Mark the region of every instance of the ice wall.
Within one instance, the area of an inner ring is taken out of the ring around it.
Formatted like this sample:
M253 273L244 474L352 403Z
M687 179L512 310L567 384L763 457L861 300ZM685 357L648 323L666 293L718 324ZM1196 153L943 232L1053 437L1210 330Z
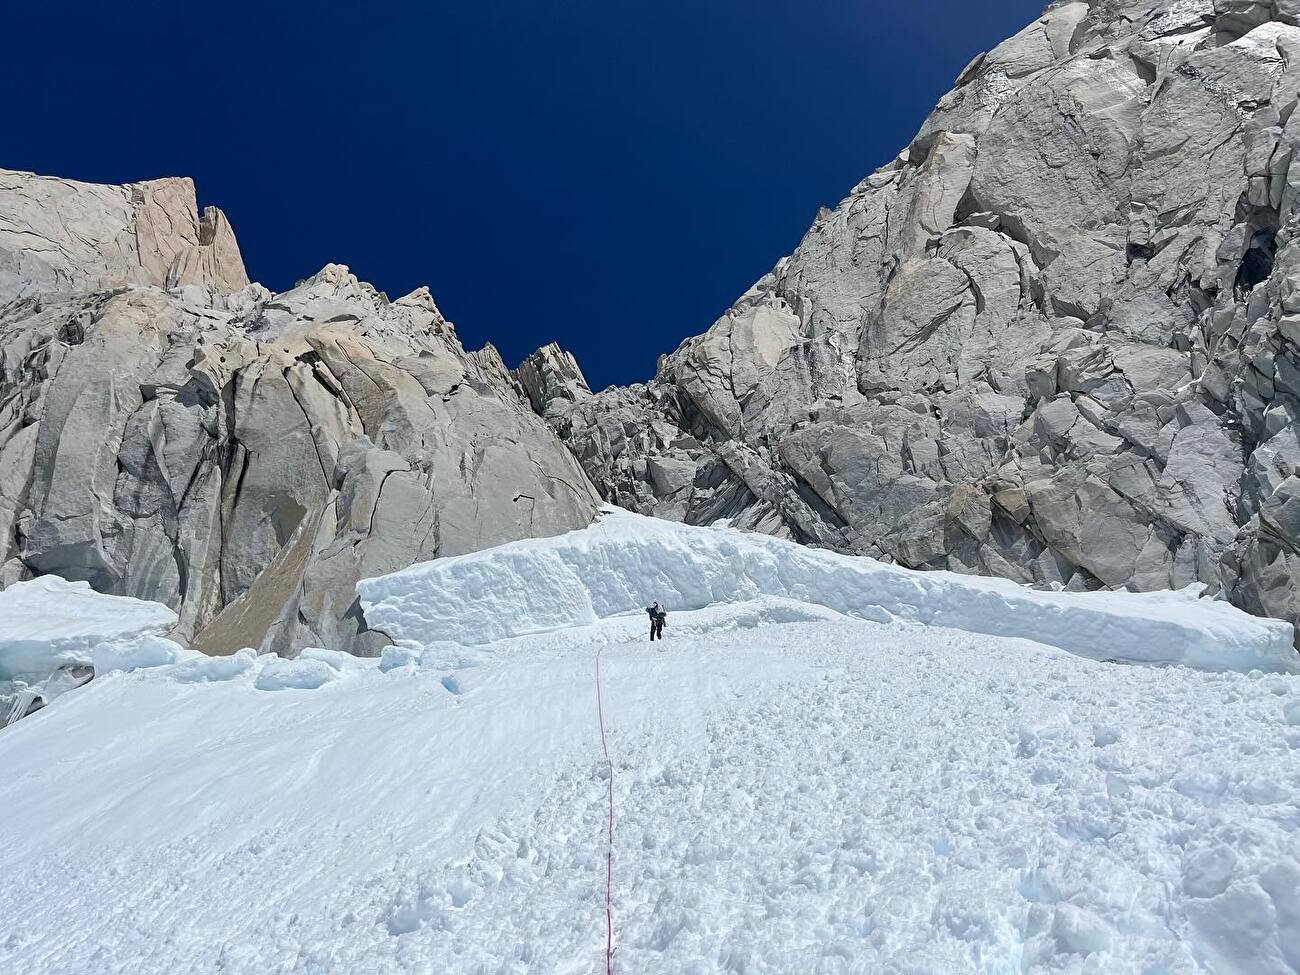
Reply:
M882 621L900 620L994 635L1026 638L1093 658L1188 665L1208 670L1300 670L1289 623L1253 617L1222 601L1199 597L1198 589L1138 594L1123 592L1073 593L1032 590L1007 581L941 572L918 572L864 558L840 555L757 534L682 525L610 509L592 527L553 538L524 540L468 555L425 563L358 584L368 624L399 640L425 645L445 641L474 645L514 636L589 623L640 609L658 598L672 611L774 596L822 606L854 618Z

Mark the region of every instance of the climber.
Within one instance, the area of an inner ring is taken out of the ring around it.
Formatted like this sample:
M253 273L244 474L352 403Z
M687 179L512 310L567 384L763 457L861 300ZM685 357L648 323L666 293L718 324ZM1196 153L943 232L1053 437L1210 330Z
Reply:
M662 640L662 633L666 620L667 615L666 611L657 600L651 607L647 607L646 610L650 618L650 639L652 642L656 639Z

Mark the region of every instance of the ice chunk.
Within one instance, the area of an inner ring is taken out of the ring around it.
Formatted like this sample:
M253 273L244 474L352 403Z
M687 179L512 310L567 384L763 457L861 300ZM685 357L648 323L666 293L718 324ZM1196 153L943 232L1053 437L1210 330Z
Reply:
M289 660L276 657L265 661L254 683L255 687L261 690L316 689L338 677L339 671L325 660L309 658Z
M1110 942L1110 936L1104 923L1092 912L1069 903L1062 902L1057 906L1052 923L1052 933L1059 951L1068 954L1088 955L1104 950Z
M168 630L178 619L170 609L158 603L97 593L85 582L70 582L53 575L14 584L0 592L0 728L40 708L61 694L90 680L99 649L111 643L127 643ZM105 655L102 666L118 669ZM135 648L146 655L154 652L148 648Z
M301 661L308 660L316 660L324 663L336 671L341 671L353 669L364 666L363 659L343 651L320 648L310 647L302 650L297 658Z
M161 637L145 635L131 640L118 640L102 643L93 648L91 652L95 676L99 676L116 671L129 671L137 669L165 666L193 659L199 656L198 652L184 648L174 642Z
M112 641L128 641L143 635L163 633L177 622L176 614L162 604L95 592L87 582L70 582L55 576L43 576L31 581L16 583L0 592L0 680L9 680L22 675L47 675L66 664L91 664L93 647Z
M232 655L215 657L199 656L177 667L172 673L172 678L179 683L212 683L230 681L255 668L257 656L254 650L246 649Z

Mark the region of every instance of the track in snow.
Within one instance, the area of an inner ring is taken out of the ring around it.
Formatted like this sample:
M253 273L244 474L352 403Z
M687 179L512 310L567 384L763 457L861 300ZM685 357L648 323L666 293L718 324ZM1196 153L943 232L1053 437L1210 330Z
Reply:
M449 672L357 666L316 690L258 690L253 674L208 685L180 684L160 670L104 678L0 735L0 877L0 969L33 974L602 972L608 782L593 712L592 656L600 646L617 809L616 972L1292 972L1300 967L1300 724L1300 680L1098 664L1027 643L923 628L828 620L774 623L740 606L694 614L675 614L664 653L646 643L638 621L620 620L493 645Z

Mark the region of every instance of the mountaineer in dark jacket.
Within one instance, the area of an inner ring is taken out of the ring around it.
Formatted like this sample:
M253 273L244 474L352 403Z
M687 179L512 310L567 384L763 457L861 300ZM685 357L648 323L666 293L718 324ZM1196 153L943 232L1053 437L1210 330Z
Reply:
M657 639L662 640L662 632L667 616L666 611L657 600L651 607L647 607L646 610L650 618L650 639L652 642Z

